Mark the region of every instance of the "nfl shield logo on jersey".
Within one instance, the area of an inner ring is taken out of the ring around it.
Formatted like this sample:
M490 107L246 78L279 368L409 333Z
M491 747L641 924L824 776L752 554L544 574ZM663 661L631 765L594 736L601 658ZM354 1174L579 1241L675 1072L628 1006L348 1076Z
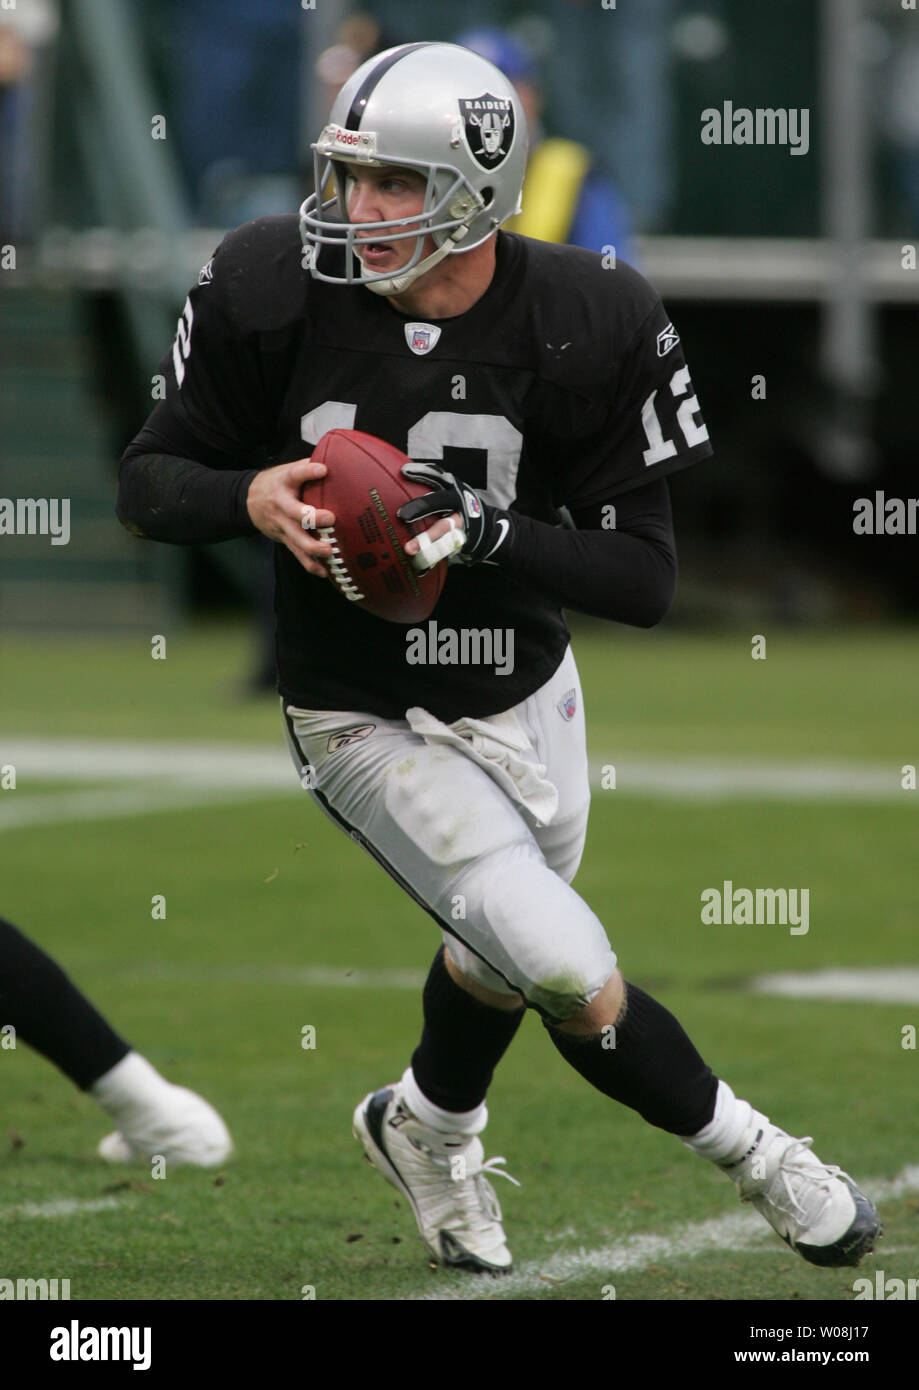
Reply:
M562 698L558 703L557 707L561 715L566 721L570 721L574 716L576 709L576 691L572 687Z
M413 322L405 325L404 330L407 344L413 353L417 355L426 355L437 343L441 334L441 328L430 324Z
M465 138L472 155L483 168L490 170L501 164L509 152L513 143L515 123L513 105L509 98L498 98L487 92L476 98L460 99L459 106L464 125Z

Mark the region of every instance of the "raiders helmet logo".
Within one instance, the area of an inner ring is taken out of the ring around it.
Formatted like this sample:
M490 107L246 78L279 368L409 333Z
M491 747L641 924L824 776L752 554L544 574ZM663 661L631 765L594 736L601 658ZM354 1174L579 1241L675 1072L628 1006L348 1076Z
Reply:
M459 104L466 142L474 158L486 170L494 169L502 163L510 151L513 142L515 126L513 103L507 98L498 98L486 92L479 97L470 99L460 99Z

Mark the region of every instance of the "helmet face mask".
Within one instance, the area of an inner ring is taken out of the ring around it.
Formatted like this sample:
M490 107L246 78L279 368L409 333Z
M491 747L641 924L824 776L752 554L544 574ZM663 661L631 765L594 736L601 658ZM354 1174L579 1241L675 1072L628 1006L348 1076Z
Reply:
M349 179L346 162L320 154L318 148L314 154L314 185L320 189L320 198L308 198L301 210L301 232L305 246L337 245L345 248L345 277L326 274L318 264L318 255L310 256L310 269L314 277L333 283L372 283L388 280L394 272L369 273L361 264L355 250L359 238L386 244L415 239L418 244L399 274L416 267L421 257L425 237L430 235L439 247L455 232L455 249L462 249L461 242L467 234L469 213L482 211L485 205L481 196L467 186L461 172L455 168L436 167L404 159L399 165L367 160L356 161L366 167L404 169L425 178L424 203L421 211L386 221L352 223L347 205Z
M454 44L409 44L376 56L355 72L335 99L328 124L314 145L314 192L301 207L300 223L308 267L315 278L341 284L364 284L382 294L396 294L448 254L475 249L518 209L526 155L526 121L513 87L501 73L479 56ZM426 179L422 211L388 221L351 223L347 203L347 164L367 167L407 169ZM356 256L357 237L386 244L416 239L411 257L399 270L368 271ZM323 244L344 247L344 273L332 274L319 263ZM436 250L422 261L424 237L431 236Z

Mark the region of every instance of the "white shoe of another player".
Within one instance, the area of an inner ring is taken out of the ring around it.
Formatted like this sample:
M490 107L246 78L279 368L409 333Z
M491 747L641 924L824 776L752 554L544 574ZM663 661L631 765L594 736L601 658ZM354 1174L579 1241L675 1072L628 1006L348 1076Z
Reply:
M745 1151L737 1161L719 1164L735 1181L743 1201L750 1201L790 1247L812 1264L828 1267L857 1265L864 1254L870 1252L883 1231L876 1209L848 1175L835 1166L824 1165L810 1149L812 1138L794 1139L755 1112Z
M502 1176L518 1186L517 1180L497 1166L505 1161L502 1156L485 1161L479 1137L440 1133L422 1125L405 1105L400 1082L367 1095L355 1110L353 1124L355 1137L361 1141L368 1161L411 1202L422 1238L433 1257L444 1266L494 1273L508 1272L513 1262L501 1224L501 1209L487 1176Z
M98 1145L98 1154L109 1162L122 1163L149 1159L156 1155L162 1156L168 1165L188 1164L204 1167L215 1167L224 1163L233 1153L233 1143L227 1127L218 1112L200 1096L185 1088L166 1083L166 1087L155 1100L137 1108L128 1121L122 1118L122 1128L106 1136Z

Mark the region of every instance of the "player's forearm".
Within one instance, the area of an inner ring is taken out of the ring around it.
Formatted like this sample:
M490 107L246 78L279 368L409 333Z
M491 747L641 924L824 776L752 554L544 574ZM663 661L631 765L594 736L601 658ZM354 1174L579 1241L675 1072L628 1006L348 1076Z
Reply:
M115 512L123 525L135 535L175 544L202 544L226 540L257 533L245 506L249 487L258 470L229 470L215 469L194 461L167 454L131 454L130 449L122 460Z
M646 628L654 626L667 615L675 594L677 567L674 549L657 541L616 531L560 529L524 516L517 516L512 536L501 561L501 568L518 580L548 595L565 607L592 616Z

